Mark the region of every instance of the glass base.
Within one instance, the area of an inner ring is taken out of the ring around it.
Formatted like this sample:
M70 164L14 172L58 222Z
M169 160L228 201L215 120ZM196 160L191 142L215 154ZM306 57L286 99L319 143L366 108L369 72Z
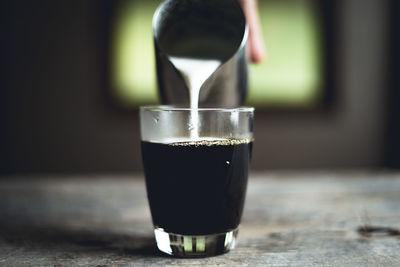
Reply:
M183 235L165 232L162 228L156 228L154 231L158 249L167 254L179 257L203 257L212 256L225 253L229 251L235 247L238 231L237 229L227 232L207 235Z

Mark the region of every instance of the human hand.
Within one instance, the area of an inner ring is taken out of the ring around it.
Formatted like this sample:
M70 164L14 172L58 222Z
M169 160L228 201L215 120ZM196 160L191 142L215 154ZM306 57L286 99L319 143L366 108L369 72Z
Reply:
M242 7L245 14L249 29L249 50L251 61L254 63L258 63L262 62L265 57L265 51L264 44L262 36L260 23L259 20L257 0L238 0L238 1Z

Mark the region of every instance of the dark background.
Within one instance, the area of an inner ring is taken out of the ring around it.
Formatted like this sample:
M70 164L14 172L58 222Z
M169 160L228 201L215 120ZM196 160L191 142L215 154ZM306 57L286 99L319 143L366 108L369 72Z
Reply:
M0 100L0 173L26 173L121 172L141 170L141 162L137 112L128 112L115 106L109 98L108 68L109 56L109 24L112 13L113 1L84 0L56 1L43 0L37 1L5 1L1 4L2 36L2 76ZM253 158L253 168L257 170L273 169L336 168L376 168L400 166L399 120L400 112L398 104L400 84L399 79L399 2L386 0L335 0L332 39L330 55L334 55L335 65L331 71L335 99L328 108L312 112L280 112L257 109L255 128L256 141Z

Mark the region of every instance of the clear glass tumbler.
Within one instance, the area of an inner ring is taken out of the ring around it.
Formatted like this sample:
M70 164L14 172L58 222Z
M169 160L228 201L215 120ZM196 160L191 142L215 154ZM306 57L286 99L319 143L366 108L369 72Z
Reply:
M180 257L193 257L212 256L226 252L234 248L244 205L253 140L253 124L254 108L221 109L217 108L201 108L197 110L167 106L150 106L140 108L140 121L142 156L146 179L147 193L153 221L156 241L160 251L172 255Z

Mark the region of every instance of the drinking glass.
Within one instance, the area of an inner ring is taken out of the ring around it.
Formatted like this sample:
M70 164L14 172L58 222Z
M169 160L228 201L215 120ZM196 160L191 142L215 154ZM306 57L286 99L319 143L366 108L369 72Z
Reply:
M254 108L249 107L229 109L215 108L201 108L197 110L167 106L149 106L140 108L140 121L142 156L146 180L147 194L153 221L155 237L159 251L179 257L193 257L212 256L226 252L235 247L238 230L244 205L253 140L253 126Z

